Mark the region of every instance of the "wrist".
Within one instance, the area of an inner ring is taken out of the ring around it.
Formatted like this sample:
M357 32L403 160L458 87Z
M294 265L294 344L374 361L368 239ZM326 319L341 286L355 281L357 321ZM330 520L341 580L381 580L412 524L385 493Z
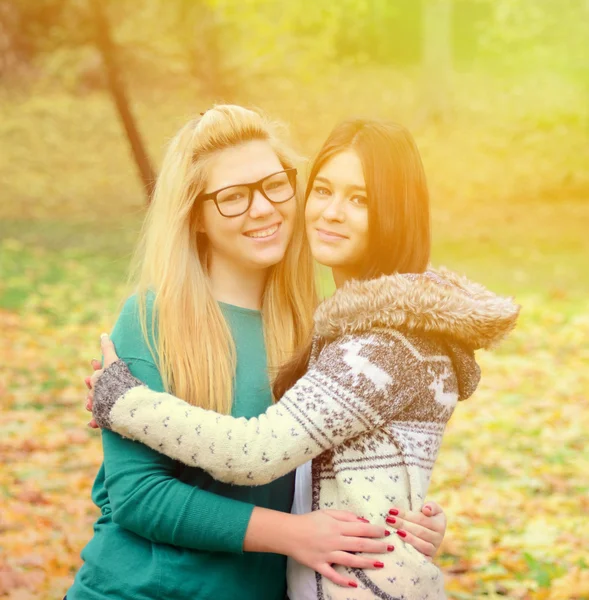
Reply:
M297 516L292 514L259 507L255 507L251 516L244 540L243 550L249 552L266 552L292 556L292 550L296 534L296 526Z

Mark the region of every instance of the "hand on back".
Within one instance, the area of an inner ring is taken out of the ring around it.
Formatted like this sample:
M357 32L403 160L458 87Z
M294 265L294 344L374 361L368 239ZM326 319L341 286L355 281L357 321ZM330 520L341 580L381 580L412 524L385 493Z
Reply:
M91 363L94 373L90 376L85 378L84 381L88 391L85 408L92 413L93 403L93 391L96 383L106 368L115 362L119 359L114 346L107 333L103 333L100 338L101 344L101 349L104 361L103 367L98 359L92 359ZM95 429L100 428L93 417L87 426Z

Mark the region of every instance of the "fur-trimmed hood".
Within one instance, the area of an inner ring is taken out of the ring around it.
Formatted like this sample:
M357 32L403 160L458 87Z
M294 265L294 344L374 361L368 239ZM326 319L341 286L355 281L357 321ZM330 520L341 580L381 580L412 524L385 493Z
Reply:
M377 328L388 328L433 334L456 341L470 350L494 347L514 328L520 307L510 298L498 296L479 284L444 268L419 274L398 274L365 281L354 280L347 283L332 296L321 304L315 315L315 332L324 339L333 339L342 335L358 333Z
M372 330L393 329L403 332L430 334L444 340L446 349L455 369L458 385L459 399L463 400L474 394L480 378L480 370L474 356L474 351L482 348L487 349L496 345L514 328L520 308L512 299L499 296L457 274L443 268L438 270L430 270L422 274L398 274L365 281L352 281L347 283L332 296L320 305L315 314L315 335L324 341L330 341L347 334L358 334Z

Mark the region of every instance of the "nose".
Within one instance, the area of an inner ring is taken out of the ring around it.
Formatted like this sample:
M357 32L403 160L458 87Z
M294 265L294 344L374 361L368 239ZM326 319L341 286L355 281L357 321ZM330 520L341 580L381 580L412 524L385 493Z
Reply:
M267 199L263 196L259 190L255 190L249 212L250 217L255 218L261 218L266 217L272 214L275 210L274 205Z
M343 200L336 195L334 195L329 202L325 207L322 213L323 218L327 221L332 222L343 222L345 218L343 204Z

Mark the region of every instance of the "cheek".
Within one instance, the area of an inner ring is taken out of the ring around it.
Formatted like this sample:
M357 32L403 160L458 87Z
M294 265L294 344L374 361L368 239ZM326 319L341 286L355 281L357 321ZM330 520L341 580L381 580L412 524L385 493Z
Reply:
M276 205L283 218L288 221L292 224L295 221L297 213L297 206L296 201L297 200L293 199L288 201L283 204Z
M218 212L214 206L211 205L213 204L208 202L204 203L200 217L200 228L207 236L211 234L217 227L217 222Z
M240 233L240 225L241 217L230 219L222 217L218 212L215 206L208 206L203 209L202 216L202 230L211 242L219 241L222 246L224 241L227 241L230 236Z
M364 249L368 246L369 232L369 226L368 215L367 211L363 211L356 214L353 219L356 238L357 244L360 248Z
M320 214L320 203L314 198L312 194L308 198L306 202L305 209L305 218L306 222L311 222L317 219Z

